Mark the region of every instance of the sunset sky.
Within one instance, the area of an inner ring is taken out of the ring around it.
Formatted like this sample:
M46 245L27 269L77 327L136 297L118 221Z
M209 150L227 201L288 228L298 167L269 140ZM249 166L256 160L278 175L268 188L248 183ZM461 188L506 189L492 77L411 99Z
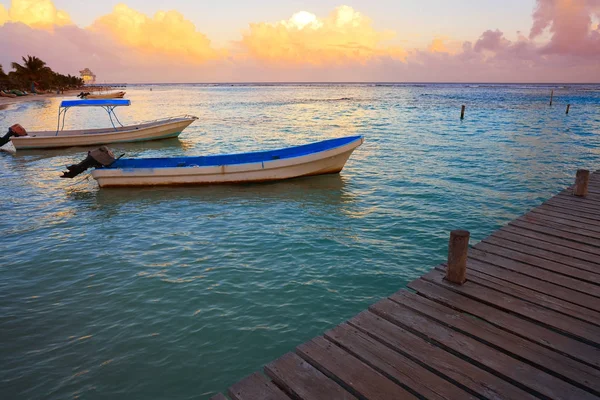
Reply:
M100 82L250 82L304 81L469 82L600 82L600 0L455 0L350 0L261 1L222 0L217 2L137 0L104 0L100 2L75 0L0 0L0 62L6 71L10 70L10 63L27 54L39 56L58 72L76 74L86 66L95 72Z

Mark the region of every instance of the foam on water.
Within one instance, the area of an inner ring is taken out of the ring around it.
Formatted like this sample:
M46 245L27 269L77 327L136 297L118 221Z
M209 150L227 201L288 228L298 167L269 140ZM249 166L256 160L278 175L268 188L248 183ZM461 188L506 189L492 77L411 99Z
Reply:
M0 154L0 228L2 245L0 253L0 392L3 398L60 399L68 398L169 399L206 398L314 336L348 318L444 260L449 229L471 229L474 242L572 182L576 168L598 169L600 158L600 93L597 86L467 85L320 84L316 85L157 85L126 88L133 106L119 111L122 123L188 113L201 117L176 140L113 146L115 153L135 157L188 156L272 149L346 135L365 135L365 143L352 156L342 174L257 185L99 190L93 180L75 184L58 178L64 166L83 158L86 148ZM2 124L22 123L29 130L54 128L59 100L22 104L0 111ZM72 110L67 119L67 127L103 127L107 122L103 110ZM460 105L467 104L466 119L460 122ZM550 88L554 88L554 107L548 106ZM565 115L566 103L571 103L570 115Z

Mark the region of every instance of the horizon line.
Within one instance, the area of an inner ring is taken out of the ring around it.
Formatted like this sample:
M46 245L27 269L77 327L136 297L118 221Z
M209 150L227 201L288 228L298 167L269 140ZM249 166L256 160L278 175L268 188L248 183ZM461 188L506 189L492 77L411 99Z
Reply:
M385 81L244 81L234 82L221 81L217 82L109 82L89 84L84 86L115 85L153 85L181 84L210 85L223 85L227 84L231 85L256 84L270 85L291 84L383 84L387 85L398 84L420 84L424 85L439 84L459 84L482 85L600 85L600 82L427 82Z

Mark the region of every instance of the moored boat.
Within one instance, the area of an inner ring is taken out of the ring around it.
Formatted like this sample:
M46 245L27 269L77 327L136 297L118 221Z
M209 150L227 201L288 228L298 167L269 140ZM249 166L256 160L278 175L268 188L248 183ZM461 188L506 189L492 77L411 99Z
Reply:
M84 94L79 97L86 99L119 99L124 97L126 93L127 92L121 91L117 92L109 93L96 93L98 94L90 93L82 93Z
M181 185L226 184L274 181L306 176L340 173L353 151L364 142L363 136L349 136L281 149L246 153L191 157L147 158L132 159L122 158L108 162L102 161L94 166L101 166L93 170L91 174L101 187L151 186L158 185ZM66 172L64 177L72 177L76 175ZM70 166L69 171L76 170L75 166Z
M0 140L0 147L10 139L17 150L26 149L38 149L80 146L91 146L114 143L145 141L177 137L184 129L198 118L194 116L186 115L159 119L126 126L122 125L115 114L114 109L119 106L127 106L131 104L129 100L119 99L111 100L70 100L62 101L59 108L58 123L56 131L31 131L21 134L11 131ZM73 130L63 130L66 112L71 107L102 107L107 111L112 126L108 128Z

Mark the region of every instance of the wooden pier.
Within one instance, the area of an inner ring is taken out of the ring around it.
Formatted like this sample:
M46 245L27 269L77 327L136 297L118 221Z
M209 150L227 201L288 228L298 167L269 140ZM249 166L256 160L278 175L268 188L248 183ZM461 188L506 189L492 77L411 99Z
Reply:
M408 290L404 289L373 305L367 310L265 366L264 373L255 373L230 387L226 396L219 394L212 399L261 400L282 399L498 399L600 399L600 175L578 171L575 187L565 190L523 216L511 222L468 250L468 257L460 251L466 232L460 231L451 238L449 261L409 284ZM461 266L466 260L466 282L461 283Z

